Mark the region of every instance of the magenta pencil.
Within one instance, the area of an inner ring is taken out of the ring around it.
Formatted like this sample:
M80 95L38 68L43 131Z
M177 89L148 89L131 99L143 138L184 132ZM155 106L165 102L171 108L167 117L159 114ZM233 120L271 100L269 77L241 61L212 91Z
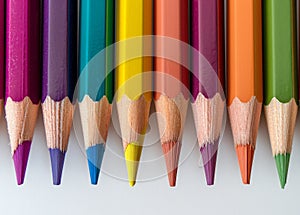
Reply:
M40 77L40 27L40 0L24 0L20 1L10 0L6 0L6 59L6 95L5 106L7 123L12 153L18 185L23 184L29 154L36 120L40 103L41 82Z
M4 56L5 50L5 4L4 0L0 0L0 117L3 111L4 95L4 82L5 60L5 54Z
M223 119L225 104L225 99L223 95L224 61L224 24L223 20L224 14L224 0L192 0L192 23L191 27L192 35L192 46L200 53L193 56L193 75L191 79L192 106L199 145L202 156L206 179L208 185L213 185L217 158L217 151L219 142Z

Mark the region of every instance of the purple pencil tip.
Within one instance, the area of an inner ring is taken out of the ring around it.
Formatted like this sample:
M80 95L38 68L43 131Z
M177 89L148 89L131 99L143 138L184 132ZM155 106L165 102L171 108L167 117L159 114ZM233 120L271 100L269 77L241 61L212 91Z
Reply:
M207 185L213 185L214 183L215 172L216 166L217 157L218 145L218 141L213 142L215 143L209 143L200 149L201 155L202 153L202 157L205 173L206 177Z
M63 152L58 149L49 149L51 161L52 172L53 182L54 185L60 185L61 183L61 178L64 164L65 152Z
M18 146L13 155L13 158L15 169L16 174L17 182L18 185L22 185L24 182L25 175L28 159L31 145L31 141L24 141L23 143Z

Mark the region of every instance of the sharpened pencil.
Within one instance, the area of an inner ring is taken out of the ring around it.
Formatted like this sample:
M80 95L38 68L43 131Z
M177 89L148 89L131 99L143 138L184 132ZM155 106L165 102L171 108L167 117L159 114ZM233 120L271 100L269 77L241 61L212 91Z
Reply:
M104 51L105 47L111 45L114 41L114 0L81 0L80 5L81 10L80 21L80 58L79 105L85 145L90 175L91 184L97 184L103 159L108 132L110 124L112 108L113 92L114 92L113 85L112 71L108 71L108 68L112 66L113 53L107 53L106 60L102 54L100 53ZM103 59L97 59L96 61L97 66L90 66L89 62L98 55L103 57ZM98 83L102 86L95 86L92 84L95 79L103 79L103 83Z
M204 167L206 179L208 185L213 185L217 158L217 153L220 136L221 131L225 105L225 100L223 91L224 81L224 0L212 0L208 1L204 0L192 0L192 21L191 30L192 46L200 52L200 57L203 57L207 60L211 67L200 67L204 59L198 59L199 56L193 56L193 75L191 79L192 106L193 110L196 130Z
M65 154L67 150L70 132L72 125L74 107L72 103L73 99L74 91L77 79L77 0L45 0L43 5L44 9L43 26L43 55L42 96L42 106L47 144L49 151L51 160L53 184L58 186L61 182L62 173L64 164Z
M169 59L165 59L161 57L155 57L155 72L154 76L155 88L155 94L154 98L156 110L165 120L158 120L158 124L162 148L165 158L169 181L169 185L173 187L176 183L177 171L180 153L183 128L185 121L189 97L187 93L183 93L183 88L189 89L189 74L187 69L182 66L183 62L175 62ZM155 0L155 19L155 34L160 37L171 38L181 41L183 43L188 43L188 24L189 0ZM189 54L181 49L181 45L178 44L174 47L166 47L167 43L158 41L155 45L156 50L160 50L162 53L167 51L167 49L172 48L172 51L177 58L182 60ZM171 83L170 76L177 80L174 84Z
M3 108L5 93L4 87L5 85L5 2L4 0L0 0L0 115L1 117L3 112Z
M151 93L147 92L146 83L151 85L151 80L147 83L144 81L144 72L148 72L152 70L152 63L143 58L144 48L148 47L144 43L143 35L151 35L152 31L152 0L117 0L116 7L116 41L120 43L117 48L117 56L119 64L116 70L116 85L117 107L119 118L124 151L130 187L135 185L136 181L138 167L144 141L144 137L148 124L149 111L152 98ZM129 59L132 54L137 55L136 59Z
M286 184L293 139L295 125L298 108L298 90L297 63L296 24L296 0L290 0L282 1L280 0L264 0L264 57L265 61L264 66L264 98L265 112L272 150L273 155L275 159L281 187L284 188Z
M5 107L8 131L10 140L11 148L16 174L18 186L23 184L31 145L40 102L40 59L40 0L24 0L22 1L6 0L6 59L6 94Z
M257 135L261 112L263 95L262 87L262 9L261 0L228 0L228 91L227 102L234 142L240 168L242 180L244 184L249 184Z

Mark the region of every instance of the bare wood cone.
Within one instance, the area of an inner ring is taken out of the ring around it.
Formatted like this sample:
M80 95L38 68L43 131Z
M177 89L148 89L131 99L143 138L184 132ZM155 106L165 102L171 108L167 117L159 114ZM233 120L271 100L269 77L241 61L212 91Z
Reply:
M293 137L298 107L295 101L295 99L291 99L289 103L283 103L279 102L276 98L273 98L269 105L265 106L265 114L267 122L273 156L280 154L291 153L292 147Z
M13 101L10 97L7 99L5 107L8 131L10 139L11 146L11 150L12 154L13 154L20 144L26 141L32 141L33 135L34 130L40 104L33 104L29 97L25 97L22 101L18 102Z
M177 97L173 98L168 98L170 97L164 95L160 95L159 99L156 100L155 103L157 113L161 115L165 119L161 120L158 120L158 124L160 136L163 152L165 157L168 175L169 181L170 186L176 186L176 179L181 146L182 134L185 121L188 104L189 100L184 98L184 96L180 93Z
M107 139L108 131L110 125L110 121L112 110L112 106L109 102L106 96L105 96L98 102L93 101L89 96L85 96L82 102L79 103L79 106L83 131L84 141L86 148L91 147L97 144L105 144Z
M72 124L74 109L73 105L67 97L62 100L58 102L53 100L48 96L45 100L42 105L44 122L45 128L46 133L47 145L49 149L58 149L62 152L66 152L68 146L68 142L71 128Z

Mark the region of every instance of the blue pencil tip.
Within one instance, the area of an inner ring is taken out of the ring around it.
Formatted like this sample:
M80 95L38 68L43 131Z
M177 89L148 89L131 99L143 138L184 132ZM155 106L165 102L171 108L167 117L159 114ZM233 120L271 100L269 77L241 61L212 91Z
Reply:
M96 185L98 182L98 180L100 172L102 162L105 149L105 145L103 144L97 144L93 146L88 148L87 148L86 152L87 156L89 169L90 175L91 184Z
M60 185L61 183L61 179L64 162L65 154L65 152L63 152L58 149L49 149L51 161L52 172L53 182L54 185Z

